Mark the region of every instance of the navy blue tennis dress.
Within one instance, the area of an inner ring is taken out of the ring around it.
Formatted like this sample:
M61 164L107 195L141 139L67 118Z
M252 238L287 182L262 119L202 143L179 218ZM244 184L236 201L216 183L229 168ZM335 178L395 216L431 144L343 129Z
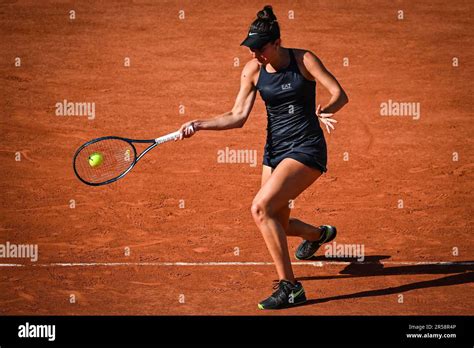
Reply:
M274 73L268 73L262 64L256 87L265 103L267 112L268 123L267 128L267 139L264 151L263 164L275 168L284 158L292 158L310 167L326 172L327 158L327 149L325 139L316 114L315 101L316 82L308 80L300 73L293 50L289 48L290 58L289 66Z

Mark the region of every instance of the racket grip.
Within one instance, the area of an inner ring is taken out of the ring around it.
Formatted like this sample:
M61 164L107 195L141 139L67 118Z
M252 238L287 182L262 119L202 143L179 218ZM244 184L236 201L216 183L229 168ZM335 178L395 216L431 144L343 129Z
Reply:
M177 132L170 133L161 137L155 139L155 143L159 144L174 140L180 137L181 133L180 131L175 131ZM193 126L191 124L188 128L188 130L193 130Z

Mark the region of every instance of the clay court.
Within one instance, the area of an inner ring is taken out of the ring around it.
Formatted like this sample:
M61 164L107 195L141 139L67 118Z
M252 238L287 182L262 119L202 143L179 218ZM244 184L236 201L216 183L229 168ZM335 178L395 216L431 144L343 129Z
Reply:
M1 92L0 243L38 244L39 257L36 263L24 258L1 258L0 314L8 315L381 315L472 315L474 282L473 208L474 166L472 109L473 7L472 1L275 1L271 2L281 25L283 46L311 49L342 84L351 102L336 115L336 131L325 134L328 145L328 171L295 201L292 215L315 225L330 224L338 227L337 243L364 245L366 257L362 263L353 258L326 258L322 248L313 261L298 261L292 257L300 239L288 239L296 277L303 282L309 301L306 305L275 312L259 311L256 304L271 293L272 280L277 277L272 261L250 213L251 201L259 189L266 130L266 112L260 95L244 128L218 132L201 132L186 141L166 143L146 155L127 177L104 187L89 187L77 180L72 169L72 158L78 146L95 137L113 135L139 139L154 138L177 130L184 121L213 117L231 109L238 89L241 69L250 58L249 50L239 45L256 13L267 2L241 1L160 1L70 2L2 1L0 5L0 62ZM95 103L95 119L82 116L57 116L55 104L64 100ZM381 104L389 101L419 103L421 116L381 116ZM217 153L226 149L257 151L257 163L218 163ZM327 103L329 93L317 86L317 103ZM131 66L123 66L128 56Z

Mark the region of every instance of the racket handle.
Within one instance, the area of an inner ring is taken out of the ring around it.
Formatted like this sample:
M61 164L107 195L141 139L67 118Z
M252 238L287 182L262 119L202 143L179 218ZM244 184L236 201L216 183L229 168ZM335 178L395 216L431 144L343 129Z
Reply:
M155 143L159 144L174 140L180 137L181 134L180 131L175 131L177 132L170 133L161 137L155 139ZM191 124L188 128L188 130L193 130L193 126Z

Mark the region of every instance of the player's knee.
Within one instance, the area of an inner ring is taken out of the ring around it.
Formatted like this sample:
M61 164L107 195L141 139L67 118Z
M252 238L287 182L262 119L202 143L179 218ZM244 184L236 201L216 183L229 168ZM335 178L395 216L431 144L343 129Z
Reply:
M267 202L260 200L254 200L251 207L251 212L254 219L257 224L260 224L271 216L271 206L272 205Z
M263 221L265 214L265 209L264 205L259 202L256 202L254 201L251 206L251 213L254 220L257 224L261 223Z

